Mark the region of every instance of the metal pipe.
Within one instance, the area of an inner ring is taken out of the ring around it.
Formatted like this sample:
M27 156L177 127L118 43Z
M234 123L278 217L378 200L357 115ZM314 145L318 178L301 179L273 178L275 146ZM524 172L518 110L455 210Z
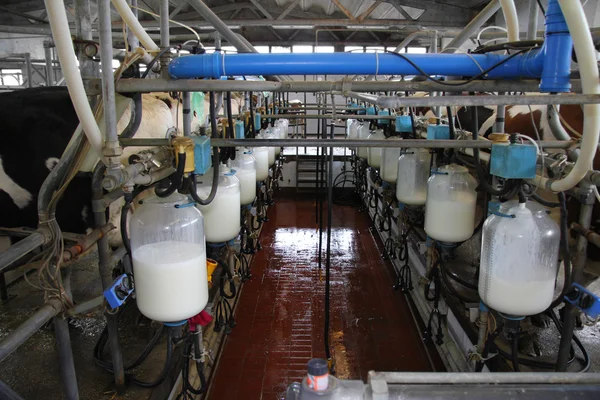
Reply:
M53 61L51 49L49 45L45 41L44 43L44 50L46 66L46 82L47 86L53 86L54 84L53 73Z
M570 135L566 132L561 123L559 114L556 109L552 104L547 107L547 117L550 128L553 135L557 140L571 140ZM578 159L580 151L579 149L566 149L569 159L575 161Z
M62 310L62 303L57 299L52 299L39 309L24 322L6 336L0 343L0 362L7 358L12 353L43 326Z
M442 51L442 53L448 51L456 52L470 37L475 32L489 19L499 10L501 6L499 0L492 0L476 17L472 19L466 27L455 37L451 41Z
M537 38L538 18L538 9L539 11L537 0L529 0L529 20L526 40L534 40Z
M123 360L118 334L118 323L116 314L110 314L106 313L107 325L116 389L119 394L125 390L125 378ZM95 225L99 228L106 225L106 208L103 201L103 194L102 181L106 167L99 163L94 170L92 177L92 196ZM107 236L103 236L97 243L98 248L99 270L103 290L107 289L112 283L112 274L111 253Z
M75 14L75 35L78 40L89 41L93 40L92 31L91 8L90 6L91 2L86 0L75 0L74 4ZM77 57L80 63L81 76L88 78L97 76L98 70L94 61L84 52L85 45L76 44Z
M169 34L170 36L169 23L169 0L160 0L160 39L162 48L166 48L170 46L170 39Z
M570 228L579 234L585 236L586 239L597 247L600 248L600 235L596 233L589 229L584 228L580 225L577 223L573 222L570 226Z
M75 368L70 338L69 327L67 319L60 316L56 316L53 322L56 338L58 357L58 363L64 395L67 400L75 400L79 399L79 395Z
M556 367L556 372L565 372L567 369L567 364L570 353L571 344L575 327L575 320L576 316L579 312L575 305L566 301L563 319L563 328L562 328ZM584 230L589 230L591 224L594 205L596 199L592 193L591 187L589 183L582 181L580 188L580 198L582 202L579 215L579 226ZM572 269L571 278L571 283L581 283L587 259L587 250L588 240L585 234L580 234L577 239L576 248L576 254Z
M188 3L200 14L233 46L241 53L257 53L256 49L250 45L250 46L238 37L202 0L187 0Z
M370 383L375 380L384 381L389 384L459 384L463 385L470 384L581 384L600 384L600 373L563 373L541 372L507 372L497 373L445 372L441 373L397 372L380 372L370 371L368 379Z
M205 80L127 79L120 79L117 85L117 92L122 93L149 92L222 91L241 91L256 92L265 91L288 92L309 92L350 90L356 92L416 91L448 91L448 86L429 81L420 82L402 81L336 81L291 81L281 82L233 80L229 81L219 80ZM453 90L459 91L488 92L540 92L538 80L531 80L509 81L478 80L469 82L453 80L447 82L453 85ZM581 84L579 80L572 80L572 92L581 93ZM99 92L101 85L98 81L93 81L89 87Z
M579 104L596 104L600 103L600 95L596 94L581 94L565 96L547 96L543 95L521 96L498 95L476 96L454 96L432 97L411 97L377 96L367 95L354 92L346 92L344 95L362 100L384 108L419 107L450 106L480 106L503 105L543 105L552 104L556 105Z
M409 139L397 140L335 139L245 139L211 138L211 147L287 147L391 147L414 148L451 148L458 149L477 148L482 149L491 148L493 142L486 140L431 140ZM122 146L167 146L169 143L169 139L136 139L121 139ZM547 149L561 149L566 148L572 145L572 141L539 141L539 145Z
M25 65L27 81L27 87L32 89L33 85L33 72L31 58L31 54L29 53L25 53L24 55L25 61Z
M191 107L191 97L190 92L183 92L182 95L183 129L184 136L188 137L191 136L191 124L192 120Z
M105 136L106 140L104 150L104 156L111 157L119 156L118 151L114 152L118 147L118 139L114 80L112 63L113 59L113 51L111 31L111 23L110 0L98 0L98 15L100 35L100 48L102 75L102 96L104 108ZM115 165L109 165L109 169L112 167L118 167ZM109 164L114 164L110 160ZM118 166L121 166L119 161Z
M28 236L28 237L11 246L6 250L0 253L0 273L9 267L12 263L26 255L35 249L45 244L49 240L42 232L34 232Z
M127 27L127 41L131 49L135 49L135 48L139 47L140 43L139 40L132 30ZM128 0L131 10L135 18L138 18L138 9L136 8L138 5L138 1L136 0Z

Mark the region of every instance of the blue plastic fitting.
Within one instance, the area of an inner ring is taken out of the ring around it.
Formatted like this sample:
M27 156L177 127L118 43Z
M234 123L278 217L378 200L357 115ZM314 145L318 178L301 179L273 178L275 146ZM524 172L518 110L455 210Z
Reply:
M427 140L450 140L450 132L449 125L443 124L438 125L434 124L429 124L427 130Z
M261 114L259 113L255 113L254 116L254 127L256 132L260 131L261 127L261 119L262 121Z
M413 130L411 117L407 115L401 115L396 117L395 128L396 132L403 133L412 133Z
M206 136L196 136L192 138L195 143L194 153L195 169L195 173L199 175L203 175L211 168L212 164L211 150L210 141L210 137Z
M389 126L390 124L390 120L388 119L378 119L377 122L378 125L382 125ZM390 114L389 110L381 110L376 113L380 116L389 116Z
M537 150L533 145L519 144L492 144L490 164L490 174L507 179L531 179L535 178L536 174Z
M570 81L571 63L571 54L573 46L573 42L565 19L557 0L549 0L545 21L546 29L545 52L540 87L541 92L569 92L571 87Z
M111 285L103 293L106 300L111 309L115 309L121 306L134 290L133 284L130 277L126 274L123 274L115 279Z
M244 139L245 137L244 126L244 122L242 121L238 121L234 122L234 128L235 138L238 139Z
M579 284L573 283L570 291L564 297L566 301L574 305L584 313L590 320L597 320L600 316L600 297Z

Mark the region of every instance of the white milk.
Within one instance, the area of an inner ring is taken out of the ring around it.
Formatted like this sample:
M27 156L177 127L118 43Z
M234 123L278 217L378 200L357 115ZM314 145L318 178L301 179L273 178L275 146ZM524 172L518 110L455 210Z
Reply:
M368 148L368 164L373 168L380 168L381 164L382 152L382 148L369 147L371 148Z
M240 183L241 203L243 205L251 204L254 200L256 196L256 170L252 169L236 169L235 176L239 179Z
M144 245L133 251L133 265L137 305L141 313L152 320L167 322L174 322L184 320L194 316L202 311L208 302L208 293L206 255L203 246L198 244L174 241L167 241Z
M226 190L224 191L217 190L216 198L207 206L197 205L204 217L204 224L206 241L212 243L220 243L228 241L235 238L239 233L241 225L240 210L241 204L239 191ZM210 192L210 187L198 187L197 192L201 198L207 198Z
M400 195L397 190L397 199L401 202L408 205L423 205L426 203L427 193L426 189L415 190L414 189L410 190L404 190Z
M381 179L387 182L392 183L396 183L398 174L398 160L400 156L401 149L388 147L383 149L382 156L382 163L381 167L380 172Z
M275 161L275 147L268 147L268 166L270 167L274 165Z
M255 147L257 148L252 148L253 154L256 160L256 178L257 182L266 180L268 178L269 166L269 153L267 147Z
M460 242L469 239L474 231L475 209L475 198L463 195L458 197L454 200L443 199L443 200L436 199L431 196L427 199L425 215L425 230L428 236L435 240L449 242Z
M550 279L543 281L524 282L517 280L509 282L492 275L490 278L487 292L483 292L482 283L480 279L480 293L485 293L482 299L488 307L503 313L518 316L535 315L545 310L551 303L554 295L555 279Z

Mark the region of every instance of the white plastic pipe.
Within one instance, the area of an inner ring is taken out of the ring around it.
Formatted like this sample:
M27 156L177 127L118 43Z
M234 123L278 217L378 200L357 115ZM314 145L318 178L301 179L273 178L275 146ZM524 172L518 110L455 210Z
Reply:
M572 37L580 72L583 94L600 94L600 86L598 69L595 54L596 54L589 27L582 5L579 1L567 0L558 0ZM562 179L551 182L550 189L556 192L569 190L579 183L585 176L593 162L597 147L600 134L600 104L587 104L583 106L584 112L583 136L580 155L569 174ZM548 178L538 177L535 182L544 187L548 184Z
M111 1L118 12L121 16L123 20L129 28L139 40L143 44L147 51L158 51L159 49L158 45L153 41L145 30L140 23L125 0L111 0Z
M63 0L46 0L45 3L55 45L60 63L67 86L69 94L77 115L93 150L101 157L104 140L95 118L87 97L79 70L72 42L71 34Z
M513 0L500 0L500 2L506 23L507 28L508 32L508 41L510 42L519 41L519 25L517 11Z

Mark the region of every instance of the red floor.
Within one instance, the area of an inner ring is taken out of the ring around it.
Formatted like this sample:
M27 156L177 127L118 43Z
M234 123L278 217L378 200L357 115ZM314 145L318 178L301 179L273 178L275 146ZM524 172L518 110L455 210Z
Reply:
M300 380L306 374L306 364L310 358L325 356L323 340L324 322L324 269L320 274L317 262L318 235L315 229L314 205L312 201L279 199L269 211L269 220L264 226L261 237L262 251L257 254L252 265L253 279L244 286L236 313L237 326L228 338L221 356L209 396L211 400L258 399L277 399L291 382ZM415 327L403 294L391 290L396 278L390 265L381 259L380 252L369 230L369 218L355 208L335 206L333 212L331 290L331 320L330 341L337 377L344 379L366 379L369 370L392 371L431 371L420 335Z

